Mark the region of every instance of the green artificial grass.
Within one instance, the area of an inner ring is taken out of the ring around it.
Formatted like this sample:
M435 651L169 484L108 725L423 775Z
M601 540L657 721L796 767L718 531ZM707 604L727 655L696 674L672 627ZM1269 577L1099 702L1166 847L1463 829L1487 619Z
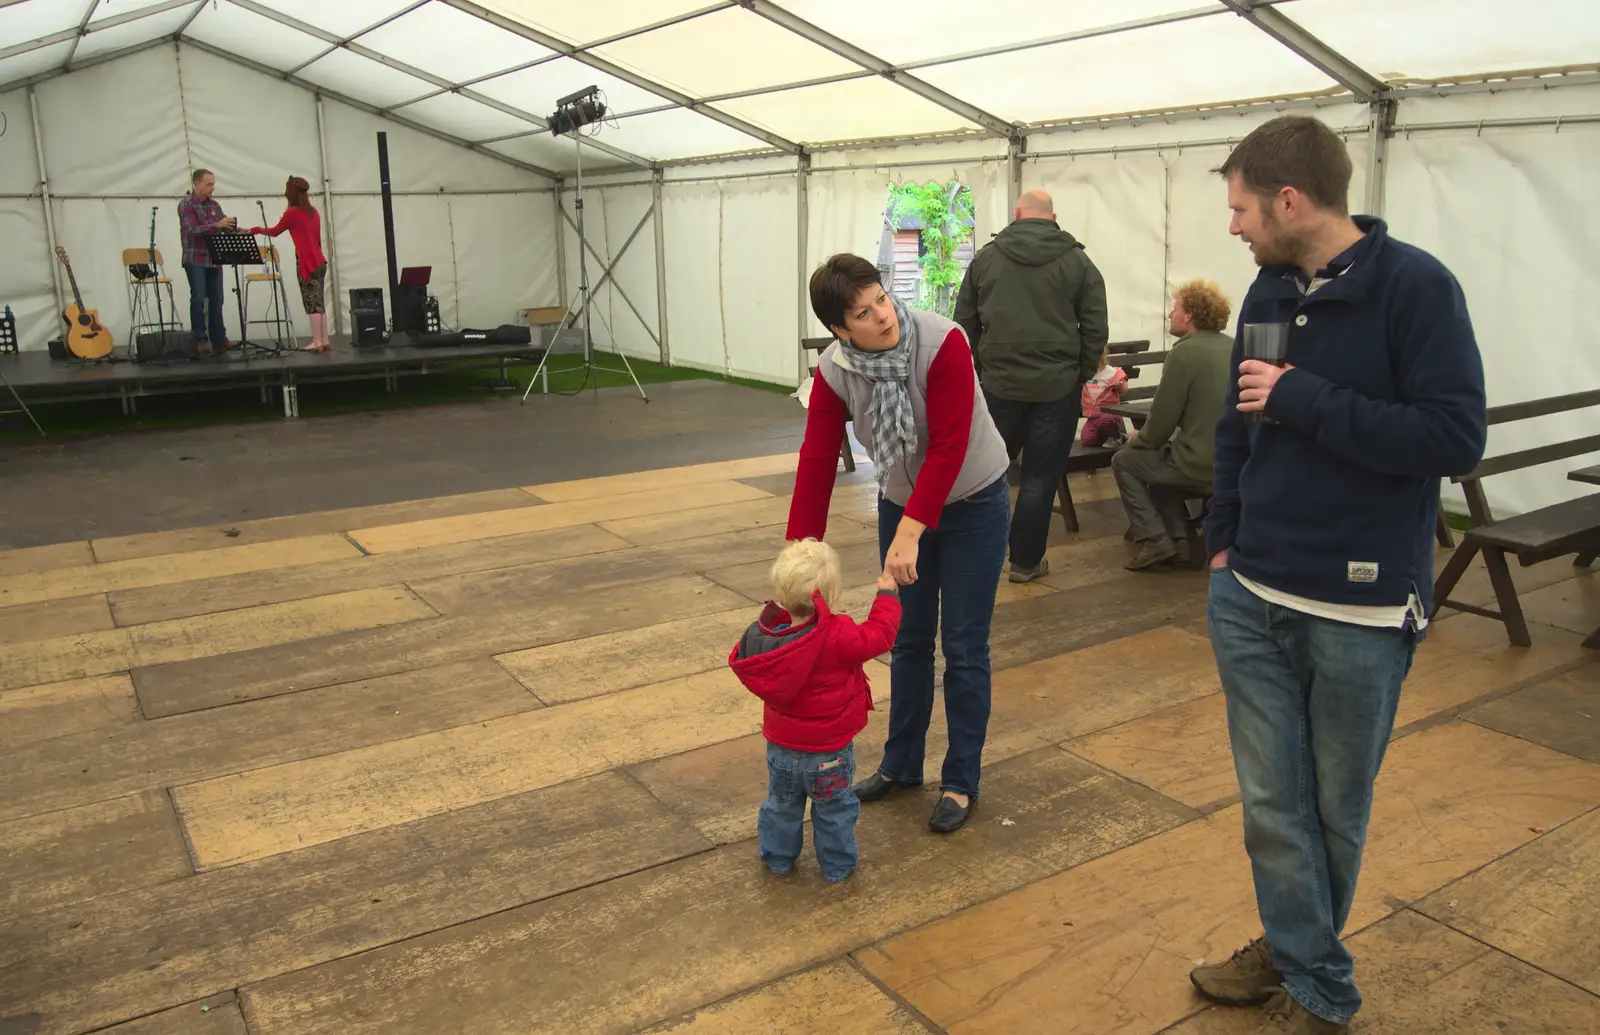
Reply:
M282 395L274 389L263 404L257 387L225 391L139 397L136 414L124 415L116 398L31 406L50 438L104 435L131 431L223 425L282 419ZM432 373L398 378L398 392L386 392L381 379L303 384L299 393L301 418L466 401L492 396L519 399L535 369L533 364L509 366L506 373L516 384L515 389L494 387L499 370L445 361ZM789 387L630 358L634 373L643 385L695 380L714 380L786 395L794 390ZM549 382L551 392L589 391L578 356L558 356L551 359ZM601 389L631 386L619 355L596 353L597 379ZM22 413L0 416L0 443L38 441L38 434ZM7 392L0 400L0 410L14 405Z

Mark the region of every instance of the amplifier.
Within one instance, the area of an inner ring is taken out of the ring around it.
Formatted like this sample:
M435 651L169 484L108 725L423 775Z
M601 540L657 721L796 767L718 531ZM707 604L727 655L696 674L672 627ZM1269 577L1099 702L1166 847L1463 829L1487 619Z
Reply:
M163 331L142 332L136 335L135 357L138 362L154 362L182 359L198 359L197 344L191 332L170 329Z
M384 311L383 294L383 288L356 288L349 290L350 308L352 313L361 312L374 312L381 315Z
M353 308L351 312L351 323L353 343L356 347L365 348L385 346L388 340L385 317L381 310L362 310Z

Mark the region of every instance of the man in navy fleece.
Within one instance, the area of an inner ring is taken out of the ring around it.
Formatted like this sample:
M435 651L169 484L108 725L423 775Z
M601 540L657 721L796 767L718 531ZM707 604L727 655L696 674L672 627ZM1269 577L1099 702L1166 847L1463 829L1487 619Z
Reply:
M1462 291L1450 272L1430 254L1389 237L1383 220L1347 215L1350 159L1340 138L1316 119L1290 116L1272 120L1246 136L1223 165L1234 233L1249 245L1261 269L1241 308L1232 361L1238 372L1216 431L1213 508L1205 530L1211 569L1208 621L1223 688L1263 936L1220 965L1200 965L1190 977L1206 998L1233 1005L1266 1005L1261 1033L1343 1033L1361 1004L1351 957L1339 939L1353 900L1378 769L1393 727L1397 701L1430 609L1434 527L1441 478L1473 470L1486 446L1486 403L1482 366ZM1282 367L1242 358L1250 324L1285 324L1288 360Z

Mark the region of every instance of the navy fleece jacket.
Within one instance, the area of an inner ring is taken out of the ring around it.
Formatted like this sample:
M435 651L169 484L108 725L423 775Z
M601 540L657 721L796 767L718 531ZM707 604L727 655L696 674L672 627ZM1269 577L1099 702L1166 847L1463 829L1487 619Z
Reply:
M1441 478L1469 473L1483 457L1487 431L1484 374L1463 294L1452 274L1432 255L1389 237L1383 220L1355 217L1366 236L1342 256L1349 270L1304 296L1292 268L1263 268L1241 306L1232 361L1235 371L1243 360L1244 323L1288 322L1288 365L1269 395L1265 414L1277 423L1247 422L1237 409L1239 389L1235 375L1216 432L1213 505L1205 530L1209 556L1228 549L1230 567L1238 574L1280 591L1334 604L1403 605L1413 591L1431 612L1434 528Z

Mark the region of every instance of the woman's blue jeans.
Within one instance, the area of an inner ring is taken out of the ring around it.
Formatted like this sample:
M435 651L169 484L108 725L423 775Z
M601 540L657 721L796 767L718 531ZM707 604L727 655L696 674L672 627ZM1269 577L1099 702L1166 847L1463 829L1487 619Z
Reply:
M1010 503L1003 476L982 491L945 506L937 527L925 532L919 544L917 582L901 588L902 622L892 653L889 730L879 774L901 783L922 783L926 734L932 715L935 686L935 633L940 633L946 665L944 689L949 745L942 768L941 789L978 797L981 763L991 705L990 630L997 588L1006 557L1010 525ZM885 557L903 515L902 507L879 497L880 562Z

